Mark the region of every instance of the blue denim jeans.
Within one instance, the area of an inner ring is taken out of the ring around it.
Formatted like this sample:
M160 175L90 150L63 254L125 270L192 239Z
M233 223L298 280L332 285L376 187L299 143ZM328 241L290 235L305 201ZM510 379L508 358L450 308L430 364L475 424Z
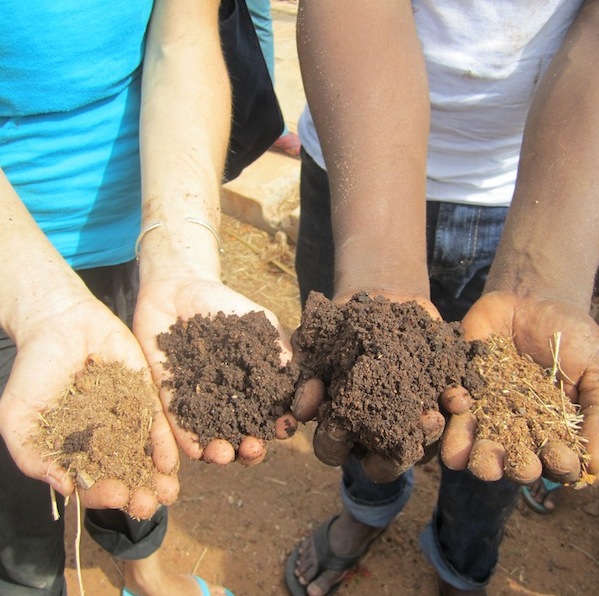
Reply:
M65 552L64 547L64 498L56 494L60 515L56 522L51 515L50 491L47 484L27 477L18 469L0 436L0 595L5 596L66 596L66 585L64 579ZM85 525L91 537L112 555L121 559L142 559L156 551L162 543L167 527L167 508L160 508L150 520L136 521L120 510L86 510ZM96 268L79 272L91 291L130 326L137 295L137 263L134 261L117 266ZM0 328L0 396L7 382L16 354L14 342Z
M516 503L519 486L506 480L482 482L467 472L454 472L441 465L442 470L438 501L431 520L421 534L420 543L424 553L440 577L458 589L477 590L488 583L496 565L505 524ZM427 206L427 244L431 299L445 320L456 321L461 319L481 293L502 231L507 208L474 206L428 201ZM330 297L333 293L334 245L331 222L330 195L327 175L303 149L300 188L300 218L296 262L302 305L312 289ZM413 483L413 470L409 471L391 483L375 484L367 478L359 462L354 459L343 466L341 489L343 503L358 520L374 527L386 527L409 501Z

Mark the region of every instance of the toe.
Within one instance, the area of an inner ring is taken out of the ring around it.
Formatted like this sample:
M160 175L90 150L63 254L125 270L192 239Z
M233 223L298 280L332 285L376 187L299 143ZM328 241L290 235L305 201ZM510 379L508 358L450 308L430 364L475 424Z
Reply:
M313 555L311 540L309 539L305 539L300 546L298 557L296 564L295 573L300 583L305 586L314 578L318 570L318 565L316 560Z
M343 578L346 572L329 571L325 571L318 576L313 582L309 584L306 590L309 596L325 596L335 584L339 583Z

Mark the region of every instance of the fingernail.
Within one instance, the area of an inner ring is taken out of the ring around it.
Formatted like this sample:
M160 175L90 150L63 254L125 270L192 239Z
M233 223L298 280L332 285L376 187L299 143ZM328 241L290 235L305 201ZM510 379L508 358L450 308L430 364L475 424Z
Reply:
M303 384L301 385L296 387L293 401L292 406L292 412L296 413L295 412L296 409L303 396L304 392L304 386Z

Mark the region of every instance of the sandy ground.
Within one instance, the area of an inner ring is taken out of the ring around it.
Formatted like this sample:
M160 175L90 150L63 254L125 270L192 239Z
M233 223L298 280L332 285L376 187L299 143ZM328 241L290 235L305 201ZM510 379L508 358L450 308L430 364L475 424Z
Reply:
M212 582L219 582L231 588L237 596L284 595L283 566L289 552L303 535L339 508L338 484L339 472L320 463L311 452L312 425L306 425L290 440L271 443L265 462L249 470L237 464L222 468L183 459L180 476L182 488L180 498L170 509L170 528L161 553L170 568L185 573L195 572ZM562 491L558 509L551 515L539 516L522 504L510 519L497 570L490 586L490 595L589 595L597 593L599 566L599 497L597 486L578 491ZM436 595L436 576L418 548L418 534L429 518L436 499L438 468L435 462L417 470L414 496L383 538L373 546L360 568L347 581L339 593L351 596L362 594L397 595L405 594ZM225 279L229 284L274 311L288 330L294 328L300 319L295 279L286 271L293 256L272 246L268 235L228 217L222 231L225 242ZM84 532L80 548L83 587L87 596L116 596L123 586L121 564L104 552ZM72 501L67 510L68 531L65 539L68 552L67 577L71 596L79 594L75 558L76 510ZM265 261L265 254L279 264Z

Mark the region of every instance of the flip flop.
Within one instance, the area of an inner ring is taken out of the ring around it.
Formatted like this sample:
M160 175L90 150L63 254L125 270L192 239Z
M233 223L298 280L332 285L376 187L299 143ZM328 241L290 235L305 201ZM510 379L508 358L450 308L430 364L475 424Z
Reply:
M548 514L554 511L546 508L544 502L548 495L562 486L562 484L554 482L543 477L541 477L537 482L541 482L544 490L544 495L542 501L540 502L536 500L532 492L531 487L527 486L523 486L519 489L523 500L532 510L540 514Z
M335 515L316 529L312 535L315 545L317 557L319 565L316 577L326 570L343 571L348 571L354 567L366 554L372 543L379 538L382 532L366 545L360 552L350 556L337 556L331 550L328 535L331 524L339 517ZM287 560L285 571L285 579L287 587L292 596L306 596L306 587L300 584L295 572L296 565L303 540L295 546L295 548ZM337 583L332 586L326 594L326 596L334 594L340 587L343 581L343 576Z
M199 585L201 590L202 596L210 596L211 594L210 590L206 581L201 578L197 576L193 576L196 581ZM135 594L124 587L122 590L121 596L137 596ZM232 592L227 589L225 589L226 596L234 596Z

